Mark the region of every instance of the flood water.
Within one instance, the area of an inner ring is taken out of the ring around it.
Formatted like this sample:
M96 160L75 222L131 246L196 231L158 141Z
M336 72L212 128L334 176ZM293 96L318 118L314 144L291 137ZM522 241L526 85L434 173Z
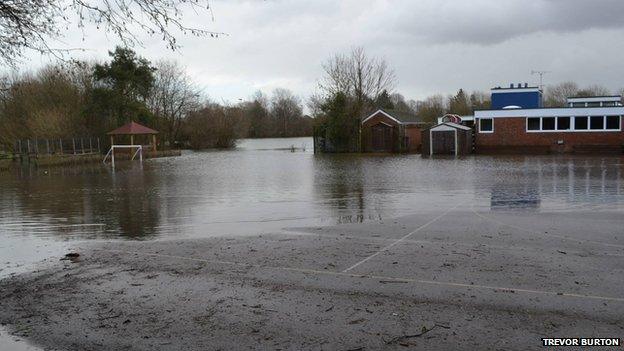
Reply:
M457 205L492 211L605 211L624 212L624 158L592 156L472 156L461 159L447 158L424 159L417 155L313 155L311 138L242 140L235 151L184 152L181 157L147 160L142 165L138 162L118 162L116 170L101 164L74 168L24 169L0 174L0 276L15 272L42 257L59 256L77 240L154 240L252 234L275 231L290 227L385 220L412 213L435 212Z

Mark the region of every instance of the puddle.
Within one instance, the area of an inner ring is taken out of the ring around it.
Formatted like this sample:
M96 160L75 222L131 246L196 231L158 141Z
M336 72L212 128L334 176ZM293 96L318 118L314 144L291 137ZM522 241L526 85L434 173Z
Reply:
M0 326L0 349L4 351L43 351L43 349L29 344L26 340L15 336L10 335L4 327Z

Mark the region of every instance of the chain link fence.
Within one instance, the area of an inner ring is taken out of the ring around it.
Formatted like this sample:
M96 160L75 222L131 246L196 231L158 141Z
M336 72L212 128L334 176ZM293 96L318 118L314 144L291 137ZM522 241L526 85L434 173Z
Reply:
M101 143L99 137L78 137L80 138L56 139L27 139L17 140L14 145L13 153L21 155L69 155L92 154L101 154Z

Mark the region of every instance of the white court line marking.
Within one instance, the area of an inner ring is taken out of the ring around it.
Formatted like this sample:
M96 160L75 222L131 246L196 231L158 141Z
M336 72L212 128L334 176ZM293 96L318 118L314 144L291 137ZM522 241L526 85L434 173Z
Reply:
M458 242L439 241L406 239L402 242L416 245L419 244L424 244L438 246L444 245L448 248L465 247L471 249L487 249L510 250L534 250L534 248L530 246L514 245L494 245L485 243L473 244ZM398 239L367 236L341 235L336 235L320 233L286 230L279 233L279 235L317 237L338 239L340 238L360 241L368 243L375 242L391 242ZM600 253L595 256L607 256L624 257L624 254L614 253Z
M607 243L597 241L580 239L573 238L556 234L544 233L531 230L514 225L505 223L496 219L485 216L477 212L472 205L471 210L474 214L483 219L505 226L526 232L540 236L549 236L571 241L574 241L582 243L589 243L593 244L613 247L620 248L624 248L624 245Z
M400 238L371 255L358 262L346 269L341 272L345 273L348 272L375 257L385 251L391 248L397 244L405 240L414 234L430 225L438 220L459 206L459 203L443 213L436 217L430 221L420 226L414 230L404 236Z
M302 273L355 278L363 278L379 280L388 280L400 282L432 285L461 288L466 288L497 291L508 292L518 292L532 294L569 297L596 300L612 301L617 302L624 302L624 298L595 295L588 295L571 293L547 291L517 288L498 287L494 286L437 281L407 278L401 278L386 276L359 274L322 270L272 266L267 266L228 261L212 260L164 254L150 253L144 253L133 251L118 250L110 249L96 249L96 251L100 251L148 256L167 258L215 264L231 265L243 267L249 267L263 269L271 269Z

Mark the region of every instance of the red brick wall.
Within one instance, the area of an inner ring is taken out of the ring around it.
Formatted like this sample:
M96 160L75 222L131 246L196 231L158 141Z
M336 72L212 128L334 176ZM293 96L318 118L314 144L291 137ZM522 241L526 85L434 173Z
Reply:
M422 142L421 138L422 130L416 125L407 125L405 128L405 134L409 139L408 152L416 153L421 151L421 146Z
M584 147L599 146L608 146L615 151L624 144L624 132L620 131L608 132L526 132L526 118L520 117L515 117L511 118L494 118L494 133L480 133L477 131L475 137L476 153L515 152L521 153L532 152L540 153L544 152L573 152ZM561 140L564 142L561 146L557 142Z
M379 111L378 113L364 123L362 125L362 152L370 152L372 149L372 138L371 127L381 122L389 125L393 127L393 137L396 139L393 145L400 145L399 139L406 135L409 139L408 152L417 152L420 150L421 142L421 129L415 125L404 125L404 135L398 132L402 127L396 122ZM396 152L401 151L397 149L392 151Z

